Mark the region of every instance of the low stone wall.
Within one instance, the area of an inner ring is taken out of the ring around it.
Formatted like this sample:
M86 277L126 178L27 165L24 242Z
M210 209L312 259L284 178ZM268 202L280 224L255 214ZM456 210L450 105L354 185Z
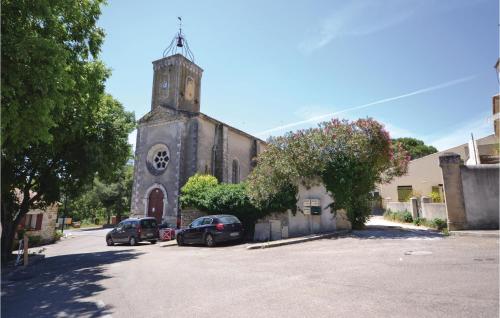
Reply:
M206 215L206 213L204 213L196 209L192 208L183 208L181 211L181 228L185 228L189 226L194 220L202 216Z
M298 210L294 215L290 210L284 213L275 213L259 220L255 226L254 237L254 241L269 241L313 234L326 233L338 230L350 230L352 227L348 219L344 210L339 210L335 215L328 211L324 212L320 215L305 215Z
M500 166L497 164L490 164L488 165L462 166L460 167L467 224L467 228L472 229L499 229L499 175Z
M393 212L404 212L406 211L411 212L412 210L412 206L411 202L387 202L386 206L387 210L389 210Z
M421 217L422 217L428 220L432 220L436 218L442 219L443 220L447 220L446 207L445 203L422 203L421 213Z

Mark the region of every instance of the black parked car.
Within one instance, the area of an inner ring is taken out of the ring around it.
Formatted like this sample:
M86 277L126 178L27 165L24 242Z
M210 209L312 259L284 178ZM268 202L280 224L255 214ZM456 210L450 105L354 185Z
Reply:
M180 230L176 237L179 246L192 243L198 243L205 244L210 247L214 246L218 243L228 241L233 241L242 240L243 236L243 228L242 224L237 217L230 215L211 215L198 218L191 223L188 228Z
M133 246L142 241L148 241L153 244L155 244L159 238L159 229L155 218L151 217L144 217L146 218L134 219L136 218L127 219L119 223L116 228L115 228L106 235L106 241L108 246L112 246L116 243L128 243Z

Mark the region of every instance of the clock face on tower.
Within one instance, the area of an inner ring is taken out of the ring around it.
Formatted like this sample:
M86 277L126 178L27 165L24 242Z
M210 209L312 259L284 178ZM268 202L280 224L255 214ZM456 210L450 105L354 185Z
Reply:
M162 89L167 90L168 88L168 81L166 80L162 82L161 87Z
M185 92L185 99L189 101L193 101L195 92L195 86L194 81L191 77L187 77L186 81Z

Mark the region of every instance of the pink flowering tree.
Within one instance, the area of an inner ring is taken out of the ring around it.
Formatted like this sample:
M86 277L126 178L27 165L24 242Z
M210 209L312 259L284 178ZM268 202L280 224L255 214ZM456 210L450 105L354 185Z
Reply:
M409 157L400 144L393 144L387 131L375 120L369 118L352 121L334 119L320 124L317 128L288 133L284 136L271 139L268 149L258 157L258 164L248 179L248 190L250 199L257 205L264 205L268 202L274 202L281 196L287 199L285 206L295 209L298 182L310 183L320 179L333 198L332 211L344 209L354 228L362 228L370 212L369 195L375 188L376 184L388 182L396 176L406 174Z

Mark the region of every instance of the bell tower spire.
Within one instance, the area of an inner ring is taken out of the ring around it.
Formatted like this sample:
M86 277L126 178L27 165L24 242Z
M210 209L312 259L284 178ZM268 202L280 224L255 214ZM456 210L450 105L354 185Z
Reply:
M171 41L169 46L163 51L163 58L153 62L154 73L151 110L157 107L163 107L196 113L200 111L200 92L201 80L203 69L194 63L194 56L182 31L182 18L178 16L179 24L179 30Z
M194 56L192 52L189 47L188 43L185 36L182 31L182 17L176 17L179 21L179 30L172 40L169 46L165 49L163 53L163 57L165 57L179 53L187 58L194 63Z

